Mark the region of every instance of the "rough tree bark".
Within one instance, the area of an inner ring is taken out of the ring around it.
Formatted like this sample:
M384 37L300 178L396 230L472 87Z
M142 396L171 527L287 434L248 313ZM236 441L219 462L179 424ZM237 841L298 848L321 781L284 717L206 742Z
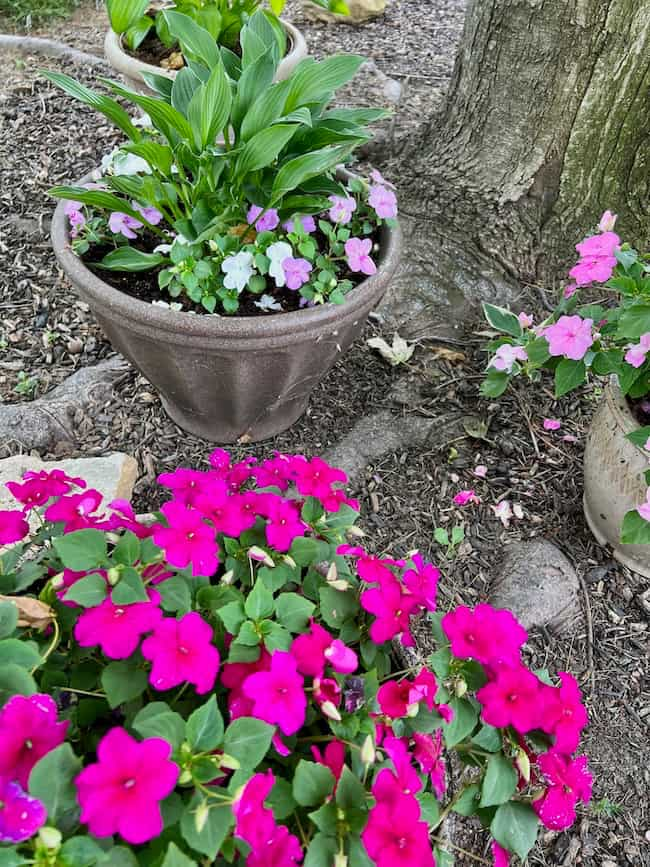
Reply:
M573 246L608 207L619 214L619 229L626 239L647 244L650 232L650 0L469 0L464 31L443 113L427 120L397 156L393 170L398 177L409 242L404 271L387 308L393 321L412 319L410 333L429 331L444 305L464 309L470 299L510 300L523 282L552 289L574 253Z

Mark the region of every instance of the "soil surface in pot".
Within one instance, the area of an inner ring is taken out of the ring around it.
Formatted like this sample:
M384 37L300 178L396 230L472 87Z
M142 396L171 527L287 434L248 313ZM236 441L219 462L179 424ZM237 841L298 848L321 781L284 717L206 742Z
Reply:
M146 64L168 69L178 69L185 65L182 56L178 50L178 44L171 47L165 46L156 35L155 30L152 29L147 35L143 41L135 51L131 50L124 44L122 44L123 51L128 55ZM169 61L173 58L172 62Z
M158 274L162 269L158 268L145 272L128 272L107 270L95 264L115 249L112 245L94 245L82 258L85 265L102 280L121 292L146 303L161 302L181 304L183 311L199 314L208 314L207 310L184 294L174 298L165 290L161 290L158 284ZM261 297L245 291L240 296L240 305L235 315L239 317L246 317L278 315L300 309L302 297L299 291L291 290L285 287L272 287L272 280L265 293L282 305L282 311L264 311L254 304ZM151 252L160 242L160 237L145 231L130 245L145 252ZM345 270L340 276L342 280L350 280L355 287L367 279L365 275ZM326 247L326 238L318 229L312 236L318 243L319 248ZM370 236L374 245L379 242L379 229ZM215 312L221 315L227 315L219 305Z

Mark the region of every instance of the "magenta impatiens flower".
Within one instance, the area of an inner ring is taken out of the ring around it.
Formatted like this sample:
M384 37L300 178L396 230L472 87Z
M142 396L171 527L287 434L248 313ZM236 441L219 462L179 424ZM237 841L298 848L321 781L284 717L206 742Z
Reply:
M281 264L285 274L286 284L287 288L291 290L298 290L302 286L309 281L311 272L313 267L309 261L303 258L286 257Z
M409 556L414 568L406 570L402 577L403 584L421 606L429 611L434 611L436 607L437 586L440 578L440 570L431 563L425 563L421 555L417 552Z
M321 677L327 663L336 671L348 674L354 672L358 666L358 659L356 653L339 640L334 638L328 631L312 620L309 632L301 634L294 639L290 649L291 654L295 659L299 670L302 674L314 677Z
M346 483L348 479L344 471L331 466L319 457L314 457L310 460L292 460L292 470L298 491L303 495L315 497L322 501L326 500L331 496L333 486L338 483Z
M558 673L562 685L556 688L550 687L544 688L543 692L541 728L548 733L555 735L554 749L558 752L569 754L573 753L578 747L581 732L588 723L587 711L582 703L580 690L576 680L571 674L564 672Z
M0 545L5 545L20 541L29 533L29 525L24 516L23 512L19 510L0 510Z
M528 360L528 356L526 351L523 347L505 343L498 347L488 366L493 368L498 371L502 372L511 373L516 362L523 362Z
M419 607L418 601L410 594L405 594L399 582L392 578L381 581L380 589L372 589L366 590L361 594L360 603L362 608L376 617L370 627L369 633L372 640L377 644L381 644L401 634L401 643L405 646L413 646L413 639L410 632L410 617Z
M356 209L357 205L356 200L352 197L344 197L336 195L330 195L329 200L331 204L329 211L329 217L335 223L347 224L352 219L352 214Z
M436 867L426 822L421 821L420 807L416 797L398 794L388 802L380 801L371 809L367 825L361 835L366 851L377 867L404 867L404 865L417 865L417 867Z
M213 634L212 627L196 612L189 612L179 620L172 618L165 618L158 623L153 633L143 641L141 651L144 657L153 663L149 679L154 688L161 691L169 690L186 682L195 684L197 694L204 694L213 688L220 665L220 657L217 648L212 644Z
M382 219L389 219L397 217L397 199L393 191L381 185L374 184L369 187L368 201L370 205L375 211L378 217Z
M593 343L593 335L592 331L593 319L583 319L577 315L571 316L561 316L556 323L546 328L543 333L548 343L550 355L554 357L563 356L572 360L581 360Z
M486 666L500 662L509 665L518 665L520 657L520 649L527 639L527 632L509 610L494 608L487 604L479 604L473 609L463 606L458 606L443 617L441 623L442 628L450 641L452 653L462 659L471 658Z
M57 722L57 707L52 698L44 694L36 694L28 697L17 695L12 696L0 711L0 777L15 780L26 790L30 773L35 764L48 753L64 742L69 722Z
M552 750L538 757L537 762L540 771L548 787L543 796L531 803L542 823L548 828L557 831L564 830L572 825L576 817L575 808L578 801L588 804L592 793L592 777L587 768L587 758L582 756L572 759Z
M246 860L246 867L291 867L302 860L303 854L299 841L295 836L291 835L286 827L276 825L272 811L264 806L264 801L268 796L275 783L275 777L270 769L265 774L257 773L250 779L236 796L232 808L236 821L234 835L246 842L252 849Z
M509 852L504 848L495 840L493 840L491 845L493 858L493 867L509 867Z
M420 701L424 698L423 692L411 682L405 679L401 681L389 680L380 686L377 693L377 701L381 712L392 719L397 719L408 716L412 717L417 715Z
M52 522L64 522L64 532L71 532L91 526L98 520L99 516L93 515L102 501L102 495L98 490L90 489L81 493L63 496L47 508L44 514L45 519Z
M81 647L99 646L106 657L113 659L125 659L135 652L143 636L154 629L163 617L158 604L160 597L156 590L148 589L149 601L120 605L114 603L108 597L98 606L84 610L79 617L75 626L74 635L77 642Z
M370 255L372 247L372 240L369 238L362 239L353 237L347 240L344 245L346 260L350 268L354 272L359 272L370 276L376 273L377 268Z
M476 494L475 489L468 489L466 490L462 490L455 495L452 501L454 505L462 507L471 503L480 504L480 499Z
M154 542L164 550L167 561L178 568L184 568L191 564L193 576L210 576L216 572L218 565L218 548L215 538L215 531L207 525L198 511L189 508L182 503L171 501L161 506L161 511L167 520L169 526L155 525L153 536Z
M73 483L85 488L85 482L79 479L71 479L58 469L48 473L24 473L23 482L7 482L6 487L17 501L23 504L26 510L44 505L52 498L66 494Z
M44 825L47 817L47 811L43 803L25 792L19 783L6 777L0 776L0 843L16 844L29 839Z
M266 535L269 544L281 553L289 550L294 538L304 536L308 528L300 516L300 508L296 503L277 497L271 496L268 501Z
M251 674L243 684L243 693L254 702L252 712L253 716L271 724L278 725L283 734L292 735L303 725L307 706L303 677L298 673L296 661L290 653L277 650L272 653L270 671Z
M156 837L164 830L160 802L174 790L179 774L179 767L170 760L172 746L162 738L150 738L138 742L121 727L110 729L97 746L98 762L87 766L75 779L81 811L80 821L88 825L90 833L98 838L119 834L128 843L138 845Z
M129 240L134 240L137 236L135 229L142 228L143 224L136 219L122 212L112 212L109 218L108 225L111 232L122 235Z
M263 213L264 209L262 207L253 204L249 209L246 216L247 222L255 227L257 231L262 232L267 231L271 231L277 227L280 221L277 210L270 208Z
M444 747L441 730L439 728L434 734L412 733L415 746L413 753L415 759L419 764L423 772L430 775L432 787L438 799L442 799L446 791L446 767L444 757Z
M601 217L598 225L599 231L607 233L608 232L612 232L616 223L617 219L617 215L610 211L611 210L606 210Z
M394 737L386 737L382 744L382 748L390 759L394 767L394 772L387 771L389 775L395 778L402 793L407 794L415 794L422 789L422 782L411 762L411 753L407 746L408 740ZM373 791L378 800L383 800L383 787L380 779L385 772L383 770L377 777ZM395 788L393 780L389 782L390 791L386 792L388 799L392 797ZM386 781L386 774L383 781Z
M498 728L513 726L521 735L540 726L542 708L541 703L542 693L540 681L524 665L512 668L499 668L495 680L488 683L479 690L476 695L483 708L482 717L485 722Z

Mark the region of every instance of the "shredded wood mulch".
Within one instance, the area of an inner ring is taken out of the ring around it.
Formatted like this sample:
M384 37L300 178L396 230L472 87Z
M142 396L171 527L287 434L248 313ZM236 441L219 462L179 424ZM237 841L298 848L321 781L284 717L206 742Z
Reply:
M485 362L479 322L472 322L457 345L421 341L408 365L392 369L362 342L358 342L314 393L307 415L288 432L264 444L234 447L235 454L267 455L274 449L317 455L339 441L363 415L392 409L397 421L407 412L431 420L430 445L391 451L366 468L357 485L370 547L401 556L416 547L440 564L444 576L440 592L441 606L486 600L504 543L542 536L556 543L572 561L581 580L582 617L568 637L541 631L532 635L527 649L534 665L575 672L585 693L591 720L585 743L595 778L594 803L580 812L576 825L564 834L546 833L530 858L531 865L605 867L650 866L650 681L649 676L650 582L618 565L591 537L581 512L583 443L598 394L595 389L555 401L550 385L515 388L496 403L479 399L478 390ZM9 402L40 396L81 366L94 364L113 352L85 306L78 301L56 266L47 235L54 204L45 193L52 184L72 181L93 168L118 138L103 118L64 96L37 75L40 67L64 69L90 85L94 72L39 58L5 56L0 103L0 200L4 217L0 229L0 399ZM404 85L397 115L406 130L439 98L448 80L464 11L462 0L390 0L385 18L361 28L315 26L304 19L298 3L291 3L289 15L305 32L315 54L352 49L372 56L381 71ZM213 445L180 431L165 415L155 391L134 371L91 423L81 412L76 431L80 454L95 455L118 449L135 454L142 471L136 487L136 506L143 512L160 505L155 476L179 464L202 467ZM105 15L86 2L68 23L54 25L47 35L100 54ZM456 843L467 852L455 854L458 866L491 863L484 836L470 825ZM463 525L466 539L451 558L434 542L435 527ZM504 499L521 506L523 516L504 527L490 507ZM474 487L482 503L457 510L450 503L458 489ZM560 432L546 432L541 425L545 416L562 420ZM478 463L489 467L485 481L472 476ZM16 443L0 443L0 455L17 452ZM544 315L534 297L524 309ZM371 322L365 336L382 332ZM67 454L62 445L46 458ZM361 102L368 94L357 92L352 98Z

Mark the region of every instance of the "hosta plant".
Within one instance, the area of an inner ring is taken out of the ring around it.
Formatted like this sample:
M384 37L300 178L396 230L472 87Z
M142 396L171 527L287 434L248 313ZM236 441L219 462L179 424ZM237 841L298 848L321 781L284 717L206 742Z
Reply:
M242 59L218 48L206 31L180 12L163 12L192 61L173 80L148 75L148 82L159 90L159 97L138 95L113 82L105 82L118 94L148 113L135 124L118 102L89 90L62 73L49 73L49 78L69 93L105 113L131 139L105 161L103 174L85 187L55 187L50 193L66 199L74 250L107 272L149 273L152 293L196 312L254 313L285 310L327 301L341 303L349 289L375 272L380 228L394 223L398 208L392 186L375 172L370 183L360 178L338 179L335 171L369 135L367 125L385 114L381 110L327 108L335 91L353 77L363 59L356 56L334 56L321 61L304 59L288 79L272 83L280 55L272 26L259 10L242 29Z
M61 471L30 473L9 487L17 506L0 517L0 641L0 865L43 867L245 865L252 867L352 867L450 864L438 831L449 812L477 817L492 834L495 864L506 865L512 852L523 860L534 843L540 824L559 831L574 822L576 805L590 799L591 781L584 756L574 757L587 718L575 679L562 672L557 682L525 665L520 654L527 634L510 612L483 605L436 611L438 570L415 551L400 559L372 555L360 546L357 506L344 492L345 475L318 458L277 454L267 461L232 463L228 453L218 449L205 472L179 468L158 478L171 495L151 521L140 523L127 501L103 503L99 493ZM412 645L411 617L427 616L439 647L426 663L404 671L392 658L395 644ZM460 786L448 790L446 750L455 751L465 770Z
M642 417L648 415L650 405L645 399L650 392L650 257L625 244L614 230L616 217L608 211L602 215L597 232L575 245L580 259L569 272L570 279L555 310L542 322L534 324L533 317L524 312L518 314L489 304L484 304L485 316L496 334L487 346L491 356L481 392L488 397L499 397L513 378L523 375L538 383L544 369L553 373L557 398L563 396L581 385L614 375L623 394L637 406ZM648 502L627 513L622 530L622 541L626 543L650 543L650 497ZM641 426L628 435L628 439L640 447L650 448L650 426ZM600 287L602 297L596 302L581 303L581 293L588 289L593 294ZM650 472L645 479L650 485Z
M149 0L107 0L107 9L112 30L121 35L127 47L135 52L149 34L154 33L163 46L170 48L177 46L177 38L170 30L163 12L165 8L172 8L190 17L208 31L214 41L231 50L236 49L239 43L240 32L247 19L255 12L266 5L263 0L178 0L172 3L153 3ZM281 15L287 0L269 0L267 16L276 27L278 38L283 48L286 40L283 29L278 25L276 16ZM341 14L347 14L349 10L344 0L313 0L317 6Z

